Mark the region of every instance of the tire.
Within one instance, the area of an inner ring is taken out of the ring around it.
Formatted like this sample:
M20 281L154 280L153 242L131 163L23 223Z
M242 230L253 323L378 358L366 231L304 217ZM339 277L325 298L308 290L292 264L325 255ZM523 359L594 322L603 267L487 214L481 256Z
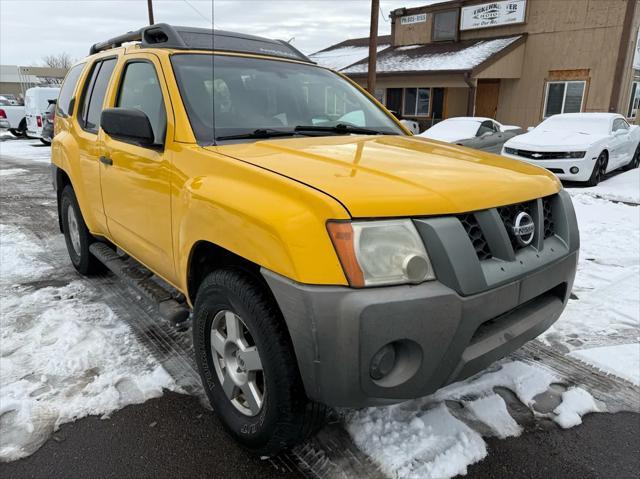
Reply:
M593 187L598 185L605 175L607 163L607 153L604 151L600 153L597 159L590 177L586 182L587 186Z
M23 118L20 122L17 129L15 128L9 129L10 133L14 136L18 138L24 137L26 132L27 127L26 126L26 118Z
M322 425L325 417L325 406L307 400L290 338L277 304L258 280L240 269L221 269L208 274L198 289L193 315L193 336L196 359L204 388L210 402L228 433L244 447L260 455L269 456L300 443ZM233 340L239 337L244 351ZM218 341L212 341L212 337L218 337Z
M90 253L89 248L90 244L94 242L95 238L90 234L84 221L73 189L71 185L67 185L62 192L60 202L60 210L62 227L69 256L73 265L78 272L84 275L90 275L99 272L103 270L102 264Z
M623 170L626 171L631 170L639 167L640 165L640 143L636 148L633 156L631 160L628 164L623 167Z
M23 136L23 132L21 130L12 128L8 130L13 136L19 138Z
M43 138L40 138L41 143L42 143L46 146L51 146L51 141L49 141Z

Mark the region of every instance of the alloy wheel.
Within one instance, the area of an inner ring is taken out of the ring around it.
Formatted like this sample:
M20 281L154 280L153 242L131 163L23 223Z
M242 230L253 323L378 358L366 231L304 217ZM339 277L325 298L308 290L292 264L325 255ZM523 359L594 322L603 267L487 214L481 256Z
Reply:
M72 247L76 255L81 256L81 249L80 230L78 221L75 210L70 203L67 210L67 222L70 240L71 240Z
M247 416L254 416L259 413L264 403L265 393L264 373L259 353L251 334L243 320L234 312L227 310L222 310L217 313L213 319L210 336L211 340L211 352L218 379L226 396L237 410Z

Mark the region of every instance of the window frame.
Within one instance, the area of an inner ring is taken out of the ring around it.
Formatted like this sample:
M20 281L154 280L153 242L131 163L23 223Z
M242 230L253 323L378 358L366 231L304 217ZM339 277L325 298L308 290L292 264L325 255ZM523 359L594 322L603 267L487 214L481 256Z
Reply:
M583 112L584 104L585 99L587 91L587 80L583 79L577 80L547 80L545 83L545 88L543 109L542 116L543 119L546 119L554 115L547 115L547 108L549 96L550 86L553 84L563 84L564 88L562 101L561 110L558 114L564 114L567 93L567 89L568 84L573 83L582 83L583 85L579 112Z
M402 87L402 117L427 118L431 118L432 108L432 87ZM418 105L419 97L418 92L420 89L429 90L429 99L428 110L426 114L418 114ZM405 102L406 90L416 90L416 95L414 113L407 113L405 110L406 104Z
M614 133L620 129L625 129L623 130L628 131L630 130L630 126L628 122L625 119L621 118L614 118L613 122L612 123L611 132ZM614 125L618 122L622 123L622 127L618 128Z
M458 41L459 37L460 13L460 9L448 9L444 10L433 12L431 28L431 42L445 42L450 41L454 42ZM444 13L454 13L455 15L454 33L453 38L441 39L436 38L436 27L435 29L436 15Z
M637 118L640 107L640 79L633 79L631 83L631 88L628 108L627 113L627 118L634 120ZM635 101L636 95L638 98L638 104L636 108L634 108Z
M169 126L169 113L167 110L167 104L160 80L161 76L159 74L155 64L148 58L137 57L135 58L127 59L120 67L118 74L119 75L118 82L116 86L113 108L119 108L118 105L119 102L123 84L126 76L126 72L129 65L135 63L147 63L151 65L155 73L158 84L162 97L163 106L165 111L165 117L164 136L162 142L147 146L142 146L134 142L127 142L121 139L116 140L129 143L148 149L163 150L167 142Z
M109 85L113 79L113 75L116 71L118 60L118 55L97 58L90 66L82 86L82 91L79 102L77 102L78 108L75 116L78 123L82 130L91 134L98 135L100 128L99 126L96 130L92 129L86 128L86 118L82 118L82 108L79 106L83 106L87 96L89 93L88 106L90 106L96 81L99 75L103 62L111 60L115 60L114 68L111 75L103 100L103 106L109 90ZM93 73L98 66L100 66L95 78L92 79ZM74 103L74 110L76 106Z

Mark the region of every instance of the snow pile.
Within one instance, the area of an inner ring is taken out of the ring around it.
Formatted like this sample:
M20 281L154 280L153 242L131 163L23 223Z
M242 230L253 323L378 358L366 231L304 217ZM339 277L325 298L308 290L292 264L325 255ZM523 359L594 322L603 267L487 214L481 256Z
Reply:
M567 189L574 195L583 194L605 199L636 204L640 204L640 168L621 173L607 179L595 187L585 188L575 188Z
M579 265L573 291L576 298L571 300L562 316L542 337L547 343L571 350L593 341L595 345L601 345L609 338L625 337L637 340L640 335L640 208L596 198L579 190L571 191L581 236L581 245Z
M592 396L583 389L576 387L567 391L562 394L562 402L554 411L555 416L553 420L563 428L568 428L576 426L582 423L581 417L586 414L600 411Z
M0 225L0 444L0 461L14 460L29 455L39 448L58 426L90 414L104 415L122 407L162 395L163 388L176 389L173 380L137 340L127 325L118 319L108 306L98 301L97 293L78 280L62 286L52 286L36 289L26 281L35 279L48 281L54 269L46 261L44 252L32 237L14 226Z
M377 72L382 73L408 71L433 71L456 70L470 70L490 57L504 49L521 37L514 37L480 41L468 47L458 51L443 53L427 53L420 55L416 55L413 48L399 47L380 54L377 59ZM342 72L347 74L366 73L369 67L365 62L343 69Z
M549 390L551 385L560 379L546 369L521 362L504 362L498 370L478 375L468 380L445 387L430 396L388 407L371 408L351 413L347 420L347 428L359 448L376 460L385 474L395 478L447 478L466 473L469 465L481 460L488 454L482 434L502 438L517 436L522 432L522 428L510 414L502 396L496 393L497 388L507 389L513 392L521 403L529 409L532 415L550 417L564 427L580 423L582 415L599 410L592 397L584 390L575 388L563 393L561 404L551 413L543 414L534 410L535 398Z
M12 140L0 141L0 155L23 159L23 160L40 162L45 163L50 163L51 148L41 143L40 140L22 139L14 139Z
M335 70L340 70L360 61L368 57L369 51L369 46L345 46L315 53L309 56L310 59L325 67L331 68ZM377 47L377 53L389 47L389 44L379 44Z
M640 386L640 343L634 343L632 344L623 344L586 349L574 350L569 355L609 374L613 374L634 384Z
M0 169L0 176L8 176L25 173L29 171L28 170L20 168L11 168L7 169Z

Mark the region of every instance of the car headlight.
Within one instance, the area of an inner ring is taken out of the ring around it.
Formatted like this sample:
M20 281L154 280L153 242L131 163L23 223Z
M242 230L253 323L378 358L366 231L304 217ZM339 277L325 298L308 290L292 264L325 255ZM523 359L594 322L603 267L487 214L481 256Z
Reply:
M350 285L355 287L415 283L436 279L431 263L422 241L412 221L404 218L404 220L394 220L339 222L327 222L327 228Z
M514 148L508 147L504 147L504 151L505 153L514 155L518 155L518 150Z

